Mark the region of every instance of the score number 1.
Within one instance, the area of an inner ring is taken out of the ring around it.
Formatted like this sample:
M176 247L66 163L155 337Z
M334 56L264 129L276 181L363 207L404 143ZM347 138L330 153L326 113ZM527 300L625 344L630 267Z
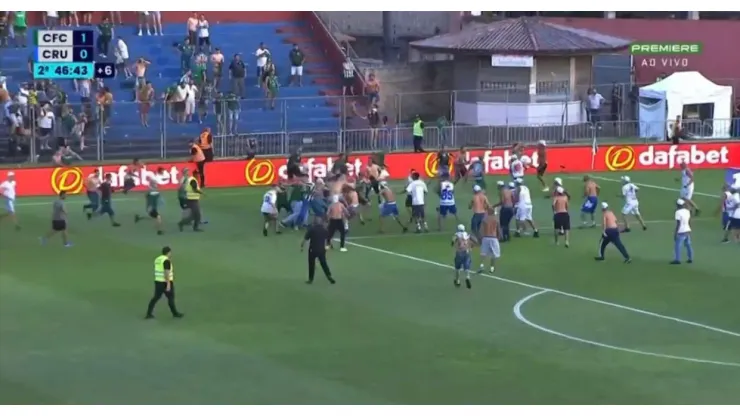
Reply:
M113 63L103 63L95 63L94 70L94 77L103 79L108 78L115 78L115 67Z

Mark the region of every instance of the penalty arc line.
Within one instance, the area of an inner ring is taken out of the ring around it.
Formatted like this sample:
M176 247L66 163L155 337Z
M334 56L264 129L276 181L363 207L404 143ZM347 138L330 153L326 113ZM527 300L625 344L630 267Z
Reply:
M665 354L617 346L603 343L582 338L556 331L537 324L527 319L522 312L522 307L528 302L536 297L553 292L549 290L543 290L531 294L519 300L513 307L513 312L517 320L528 326L540 331L559 337L573 341L607 349L629 353L659 358L669 359L696 363L717 365L731 367L740 367L740 363L726 362Z
M545 291L580 300L612 307L644 315L679 323L704 329L715 332L740 338L740 333L715 327L709 325L674 317L615 303L554 289L505 278L486 273L482 273L479 275L490 279L515 285L532 289L538 291ZM374 247L350 241L345 244L383 254L443 268L451 270L455 270L453 266L421 258L395 252Z

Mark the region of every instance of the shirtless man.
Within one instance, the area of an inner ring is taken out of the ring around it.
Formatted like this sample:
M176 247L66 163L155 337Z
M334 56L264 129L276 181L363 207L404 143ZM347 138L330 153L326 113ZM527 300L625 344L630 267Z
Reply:
M347 230L346 225L350 215L346 207L339 199L339 195L333 195L331 198L331 202L328 209L328 217L329 221L328 228L328 236L327 247L333 248L332 242L334 235L338 232L340 236L340 252L346 252L347 250L345 244Z
M100 203L99 187L101 183L100 174L99 170L95 169L85 180L86 195L87 195L89 203L83 206L83 212L85 212L88 220L92 218L93 214L98 211Z
M348 221L354 217L358 217L362 225L366 224L365 223L360 207L359 195L355 189L351 184L345 184L342 189L342 194L344 198L346 205L348 213L347 222L345 223L345 227L348 231L349 225Z
M499 202L494 206L499 208L499 218L502 237L501 241L505 242L510 240L511 237L510 232L510 223L514 216L514 205L513 188L506 185L502 180L497 183L499 195Z
M385 181L384 181L379 184L381 194L380 192L381 202L381 208L379 222L379 232L383 234L383 219L387 217L392 217L401 227L404 233L408 231L408 228L401 221L399 217L399 211L394 193Z
M473 215L471 219L471 231L472 235L479 239L480 235L479 231L484 217L490 206L488 199L482 189L478 184L473 187L474 195L468 207L473 211Z
M547 170L548 165L547 160L546 143L543 139L538 142L537 149L538 162L537 171L537 179L541 184L543 188L543 192L549 192L549 188L546 184L544 180L544 176Z
M465 147L460 147L459 152L454 159L453 168L455 177L454 184L458 183L460 179L465 179L467 182L467 177L468 171L467 167L469 163Z
M370 198L370 191L372 190L376 195L378 199L378 203L380 203L380 193L379 184L382 168L381 166L377 164L371 155L368 159L368 164L366 167L366 174L369 181L370 187L367 188L364 196L368 201Z
M587 220L590 215L591 222L590 227L596 227L595 214L598 204L598 197L600 192L600 188L596 182L588 175L583 176L584 188L584 201L581 208L581 213L582 227L588 226Z
M499 225L499 220L496 216L494 207L489 209L482 223L480 245L481 263L478 272L480 274L484 272L485 265L482 259L489 258L489 272L492 273L495 271L495 264L501 254L500 249L499 239L501 235L501 231Z
M565 242L565 247L569 248L570 223L568 199L562 187L556 187L556 195L553 199L552 205L553 209L553 223L555 244L559 245L559 236L564 234Z
M454 285L459 288L461 286L460 275L461 270L465 272L466 287L471 290L472 286L470 277L471 255L472 246L471 237L465 230L464 225L460 224L452 240L452 246L455 252L454 263L455 274Z

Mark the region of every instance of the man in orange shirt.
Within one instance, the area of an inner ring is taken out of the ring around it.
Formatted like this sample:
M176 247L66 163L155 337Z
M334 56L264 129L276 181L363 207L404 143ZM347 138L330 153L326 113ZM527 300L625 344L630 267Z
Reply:
M198 176L198 180L201 187L205 187L205 178L204 169L206 161L205 153L204 152L195 140L190 142L190 149L191 161L196 165L196 169Z

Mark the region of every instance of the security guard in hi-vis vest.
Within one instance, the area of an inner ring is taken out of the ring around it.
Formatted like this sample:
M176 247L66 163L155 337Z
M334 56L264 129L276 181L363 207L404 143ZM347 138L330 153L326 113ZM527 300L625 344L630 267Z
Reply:
M154 294L149 303L147 308L146 319L150 319L154 318L153 312L156 304L163 295L167 298L169 308L174 318L182 318L184 315L177 310L175 302L174 267L171 260L172 250L167 246L162 249L162 254L154 259Z
M193 230L197 232L202 231L199 227L202 222L202 217L200 205L200 199L203 194L199 183L195 176L199 173L196 169L192 175L185 178L184 182L185 202L189 215L181 220L178 224L180 231L183 231L184 226L193 223Z

